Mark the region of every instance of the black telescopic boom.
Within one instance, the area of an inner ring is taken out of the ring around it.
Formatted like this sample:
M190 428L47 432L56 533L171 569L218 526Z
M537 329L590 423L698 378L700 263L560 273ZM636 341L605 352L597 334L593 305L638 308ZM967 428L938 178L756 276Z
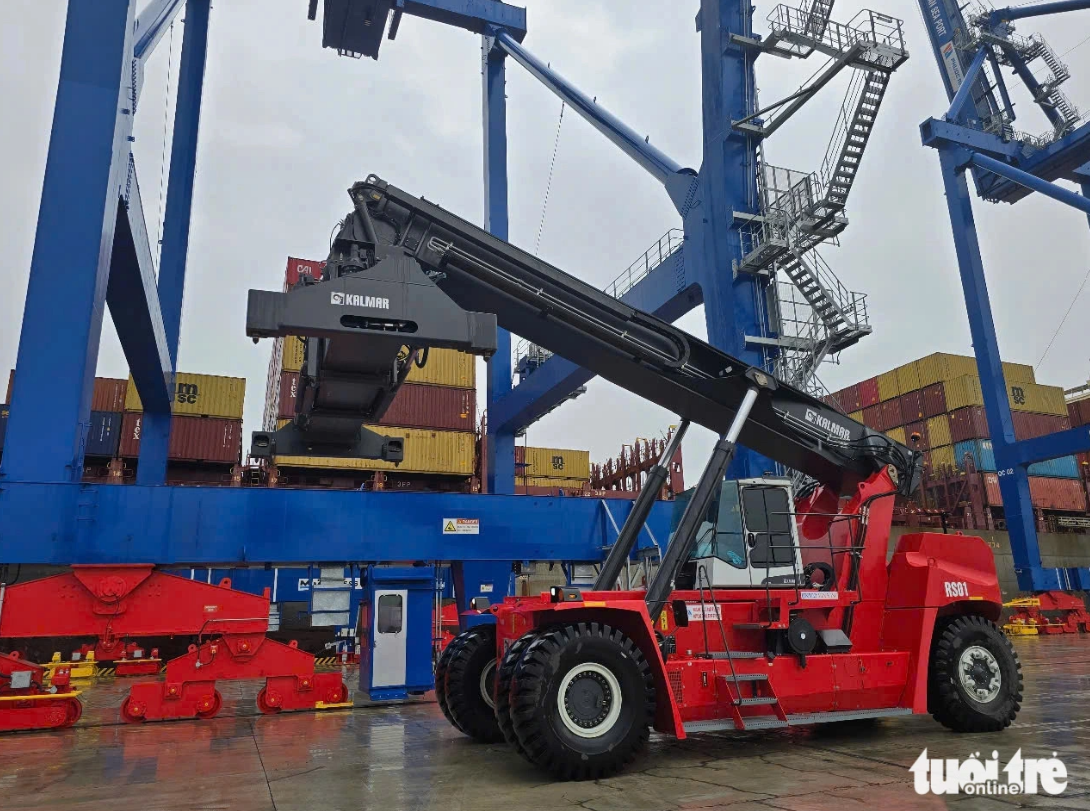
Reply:
M635 543L668 476L670 462L690 424L690 420L683 420L678 429L669 440L657 464L650 469L646 480L594 584L594 591L613 589Z
M645 598L650 616L654 620L662 610L674 588L675 579L682 566L688 561L700 526L715 496L720 490L727 469L735 454L737 439L758 395L758 388L754 386L747 390L727 433L720 438L685 510L675 533L660 564L659 571L647 591Z

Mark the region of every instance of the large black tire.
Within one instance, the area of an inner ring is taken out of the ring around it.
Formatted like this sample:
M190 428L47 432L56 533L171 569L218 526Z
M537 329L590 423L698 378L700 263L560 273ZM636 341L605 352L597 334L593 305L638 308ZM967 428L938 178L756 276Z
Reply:
M513 720L511 716L511 691L517 666L528 647L539 635L539 631L532 631L515 640L508 648L500 663L496 678L495 714L498 725L505 741L518 752L525 755L523 748L514 730Z
M1011 724L1019 711L1023 688L1021 665L1009 640L993 622L978 616L960 616L937 626L932 647L929 669L929 710L938 722L956 732L992 732L1002 730Z
M612 775L628 765L646 745L655 711L655 688L649 665L639 647L621 631L600 623L581 623L550 631L531 642L518 663L511 692L513 726L526 757L558 778L574 780L597 779Z
M495 743L504 740L494 714L494 680L497 664L497 650L495 626L476 626L466 632L462 644L453 653L446 672L445 691L448 708L456 726L466 734L480 742Z
M441 654L435 667L435 687L437 702L444 715L451 724L463 732L450 712L446 689L447 674L450 662L455 652L465 640L472 630L460 634L450 641Z

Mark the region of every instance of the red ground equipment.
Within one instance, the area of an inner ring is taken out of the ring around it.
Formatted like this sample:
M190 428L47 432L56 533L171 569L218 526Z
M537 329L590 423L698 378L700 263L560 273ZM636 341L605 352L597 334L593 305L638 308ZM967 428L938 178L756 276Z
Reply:
M128 654L130 640L171 636L195 639L188 653L167 663L165 681L136 684L120 710L124 720L132 722L170 718L210 718L218 712L223 701L215 687L216 680L266 678L266 685L258 697L258 708L267 713L339 704L348 698L339 672L315 674L313 655L267 638L269 595L258 596L230 589L229 579L216 586L157 572L152 565L123 565L115 566L74 566L72 572L8 587L0 604L0 640L58 637L93 637L95 649ZM67 724L42 722L43 712L34 710L45 698L21 705L6 718L0 713L0 731Z
M1090 615L1082 599L1072 594L1059 591L1040 592L1032 598L1020 598L1006 605L1012 608L1009 623L1020 625L1025 628L1035 628L1038 633L1045 634L1077 633L1082 632L1090 633Z
M58 728L71 726L82 716L82 705L78 697L80 692L71 689L68 669L61 667L54 671L50 688L44 687L45 671L43 667L24 661L16 654L0 654L0 731Z

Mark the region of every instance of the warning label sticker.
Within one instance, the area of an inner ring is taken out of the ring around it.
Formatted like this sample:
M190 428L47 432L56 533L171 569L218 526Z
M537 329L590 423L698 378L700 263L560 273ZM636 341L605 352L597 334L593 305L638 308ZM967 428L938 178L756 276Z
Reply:
M692 621L702 621L719 620L721 617L720 612L720 608L718 604L711 605L691 604L687 603L686 607L688 619Z
M453 534L466 535L479 535L480 527L480 519L451 518L442 518L443 535Z
M835 601L839 600L839 594L835 591L805 590L800 592L801 599L808 600Z

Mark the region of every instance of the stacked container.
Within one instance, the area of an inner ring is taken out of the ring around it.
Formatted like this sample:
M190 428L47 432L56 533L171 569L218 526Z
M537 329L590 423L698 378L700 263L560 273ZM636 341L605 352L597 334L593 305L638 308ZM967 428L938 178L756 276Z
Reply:
M516 491L533 494L545 492L542 488L554 491L559 490L583 490L589 488L590 476L589 451L581 450L515 446Z
M277 483L290 485L328 480L338 487L357 487L378 472L397 479L397 489L467 488L476 468L476 357L454 350L429 348L424 367L414 366L378 424L366 426L388 436L405 438L405 460L398 465L378 460L301 456L276 456ZM301 339L291 336L275 340L267 377L263 429L271 431L287 424L294 419L305 345ZM289 257L284 286L286 291L304 275L320 278L322 263Z
M923 452L925 471L933 478L964 471L969 458L977 471L992 474L997 470L975 358L937 352L832 394L828 399L855 419ZM1065 404L1063 388L1037 384L1031 365L1002 363L1016 440L1028 439L1071 428L1071 424L1090 424L1090 396L1080 404ZM1069 485L1034 480L1079 479L1081 466L1074 455L1032 465L1029 469L1034 505L1044 509L1067 510L1079 500L1071 498ZM863 396L863 392L877 393L877 402Z

